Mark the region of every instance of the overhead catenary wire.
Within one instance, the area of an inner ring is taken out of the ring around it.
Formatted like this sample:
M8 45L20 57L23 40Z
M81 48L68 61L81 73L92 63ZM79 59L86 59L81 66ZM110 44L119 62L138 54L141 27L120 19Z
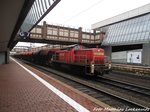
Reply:
M105 0L101 0L93 4L89 7L83 10L70 18L63 22L65 23L70 21L83 13L91 9L95 6L103 2Z

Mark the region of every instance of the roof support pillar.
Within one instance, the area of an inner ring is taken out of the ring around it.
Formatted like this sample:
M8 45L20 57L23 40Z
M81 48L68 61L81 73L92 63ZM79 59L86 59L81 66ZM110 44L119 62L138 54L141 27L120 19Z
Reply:
M6 51L0 52L0 64L5 64L9 63L9 49Z
M42 35L43 39L46 39L47 37L47 25L45 20L43 23L42 31Z

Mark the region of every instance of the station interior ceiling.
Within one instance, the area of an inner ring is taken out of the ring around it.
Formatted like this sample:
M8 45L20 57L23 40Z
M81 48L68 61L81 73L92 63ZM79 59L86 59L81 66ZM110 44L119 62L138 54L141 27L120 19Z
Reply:
M30 3L31 5L31 1L32 1L33 4L33 0L6 0L1 0L0 3L0 11L1 15L0 22L1 27L0 28L0 52L7 51L9 47L10 41L11 43L17 33L19 29L19 24L21 24L21 23L24 19L26 15L24 14L26 13L22 13L22 10L28 7L24 5ZM23 11L27 13L29 11L27 10L25 11ZM18 26L17 28L15 27ZM29 7L28 8L29 10Z

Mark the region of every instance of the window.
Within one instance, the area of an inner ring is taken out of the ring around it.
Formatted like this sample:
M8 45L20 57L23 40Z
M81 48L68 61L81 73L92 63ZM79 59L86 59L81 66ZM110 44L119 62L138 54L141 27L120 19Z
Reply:
M36 33L41 33L41 28L36 28Z
M135 18L125 21L109 26L109 29L107 31L107 36L106 34L107 38L102 42L105 43L106 46L106 42L108 44L122 44L120 43L125 44L131 42L138 42L138 44L141 40L141 42L145 41L149 39L150 41L150 14L143 16L136 18Z

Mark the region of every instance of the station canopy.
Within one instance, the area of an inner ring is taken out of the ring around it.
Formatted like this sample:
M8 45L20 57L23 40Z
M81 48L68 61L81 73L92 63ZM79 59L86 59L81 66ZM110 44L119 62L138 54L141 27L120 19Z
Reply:
M103 21L101 21L92 25L92 29L99 31L103 31L106 34L104 39L102 43L102 45L112 45L110 46L117 45L121 45L134 44L149 43L150 41L150 4L147 4L147 5L140 7L130 11L124 13L114 17L107 19Z
M30 30L42 20L48 12L52 10L55 6L56 5L61 1L59 0L35 0L28 14L23 23L21 27L21 31L28 32Z

